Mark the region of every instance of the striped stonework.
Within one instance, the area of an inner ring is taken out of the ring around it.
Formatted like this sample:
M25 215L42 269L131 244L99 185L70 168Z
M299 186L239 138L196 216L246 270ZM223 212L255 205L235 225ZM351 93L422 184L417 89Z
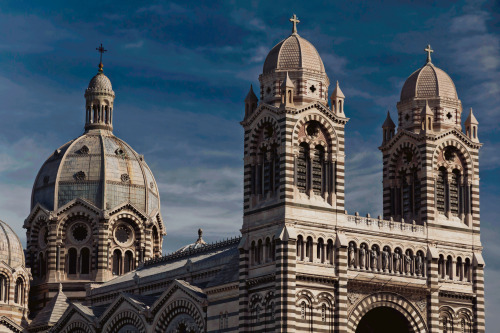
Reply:
M428 331L424 320L416 307L411 304L406 298L396 293L384 292L377 292L379 293L374 293L364 298L357 303L354 309L350 312L346 332L353 333L355 332L357 326L365 314L366 314L371 310L378 307L386 307L394 309L403 314L408 321L412 332L419 333L424 333Z
M479 264L474 266L473 273L473 290L476 296L473 309L474 315L474 332L481 333L485 332L485 305L484 282L484 268L482 264Z
M428 279L428 284L430 288L430 294L428 297L427 305L428 309L427 321L427 325L430 332L439 332L440 329L439 324L439 292L438 269L438 258L431 258L427 261Z
M276 313L275 332L291 332L296 330L296 315L297 317L295 300L296 284L296 255L295 240L291 239L287 240L278 240L276 248L276 289L275 293L276 309Z
M347 324L348 317L348 313L347 282L348 282L347 275L348 261L347 250L347 245L338 244L337 249L336 262L336 266L338 274L338 279L336 291L336 302L334 314L334 320L335 332L344 333L348 331Z
M247 281L249 265L249 251L243 247L239 249L239 288L239 332L248 332L250 320L249 315L249 299L247 285Z

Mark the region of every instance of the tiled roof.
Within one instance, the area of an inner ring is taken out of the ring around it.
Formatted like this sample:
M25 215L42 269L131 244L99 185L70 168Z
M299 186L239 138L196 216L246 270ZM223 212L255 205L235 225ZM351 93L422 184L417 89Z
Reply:
M455 99L458 99L458 97L455 86L451 78L446 73L429 62L425 65L410 75L404 84L401 93L401 101L413 98L424 98L443 97Z
M50 301L36 316L30 324L30 328L40 327L39 328L45 327L49 327L55 324L59 320L66 310L69 307L70 303L66 296L61 289L58 292Z
M293 34L288 37L276 45L269 53L265 61L263 69L263 73L267 73L277 69L281 70L294 69L307 69L320 72L325 72L324 66L321 58L315 47L310 42L296 34Z

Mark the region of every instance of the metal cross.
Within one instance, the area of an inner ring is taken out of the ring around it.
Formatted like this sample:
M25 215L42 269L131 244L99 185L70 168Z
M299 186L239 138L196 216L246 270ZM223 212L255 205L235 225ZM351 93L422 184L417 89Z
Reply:
M427 63L430 63L431 61L431 53L434 52L431 48L430 44L428 44L426 49L423 50L427 52Z
M100 63L102 63L102 56L104 52L107 52L107 50L105 50L102 44L102 42L99 47L95 49L100 53Z
M289 19L289 21L293 23L293 26L292 33L297 33L297 24L300 23L300 22L295 14L293 14L292 18Z

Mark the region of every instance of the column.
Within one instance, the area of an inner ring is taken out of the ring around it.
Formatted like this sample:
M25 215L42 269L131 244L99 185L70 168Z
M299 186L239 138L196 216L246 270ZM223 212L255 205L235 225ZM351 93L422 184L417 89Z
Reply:
M249 309L249 300L246 282L248 276L249 262L249 250L245 248L245 244L243 247L239 248L239 332L248 332L250 328L249 327L250 322ZM242 237L246 237L245 235Z
M347 293L347 281L348 283L347 275L348 255L347 251L348 245L344 235L337 235L336 246L337 250L335 260L338 276L338 282L336 290L336 305L334 309L334 332L345 333L347 332L347 310L348 306ZM368 250L366 256L370 256Z
M296 240L283 236L283 238L277 240L276 257L276 274L275 278L276 286L276 307L275 332L295 332L295 319L297 315L295 307L296 271Z

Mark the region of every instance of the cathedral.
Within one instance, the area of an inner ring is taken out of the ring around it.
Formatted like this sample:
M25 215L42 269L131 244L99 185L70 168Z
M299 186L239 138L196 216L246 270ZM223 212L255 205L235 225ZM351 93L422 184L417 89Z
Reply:
M330 81L317 49L297 32L298 18L291 17L292 33L272 48L264 62L257 95L251 87L244 101L241 124L244 132L243 222L240 237L206 244L201 228L191 243L170 254L162 256L162 238L166 233L156 181L143 156L113 134L115 92L101 65L85 91L85 133L54 150L35 177L31 199L31 210L24 221L26 249L8 224L0 221L0 332L124 333L129 332L409 332L414 333L485 332L484 267L480 237L479 182L478 152L482 145L478 138L478 123L471 108L463 122L462 105L451 77L432 62L430 45L425 49L427 60L407 78L400 92L397 125L388 114L381 127L380 150L383 157L383 216L349 214L345 209L345 139L348 109L338 80L329 96Z

